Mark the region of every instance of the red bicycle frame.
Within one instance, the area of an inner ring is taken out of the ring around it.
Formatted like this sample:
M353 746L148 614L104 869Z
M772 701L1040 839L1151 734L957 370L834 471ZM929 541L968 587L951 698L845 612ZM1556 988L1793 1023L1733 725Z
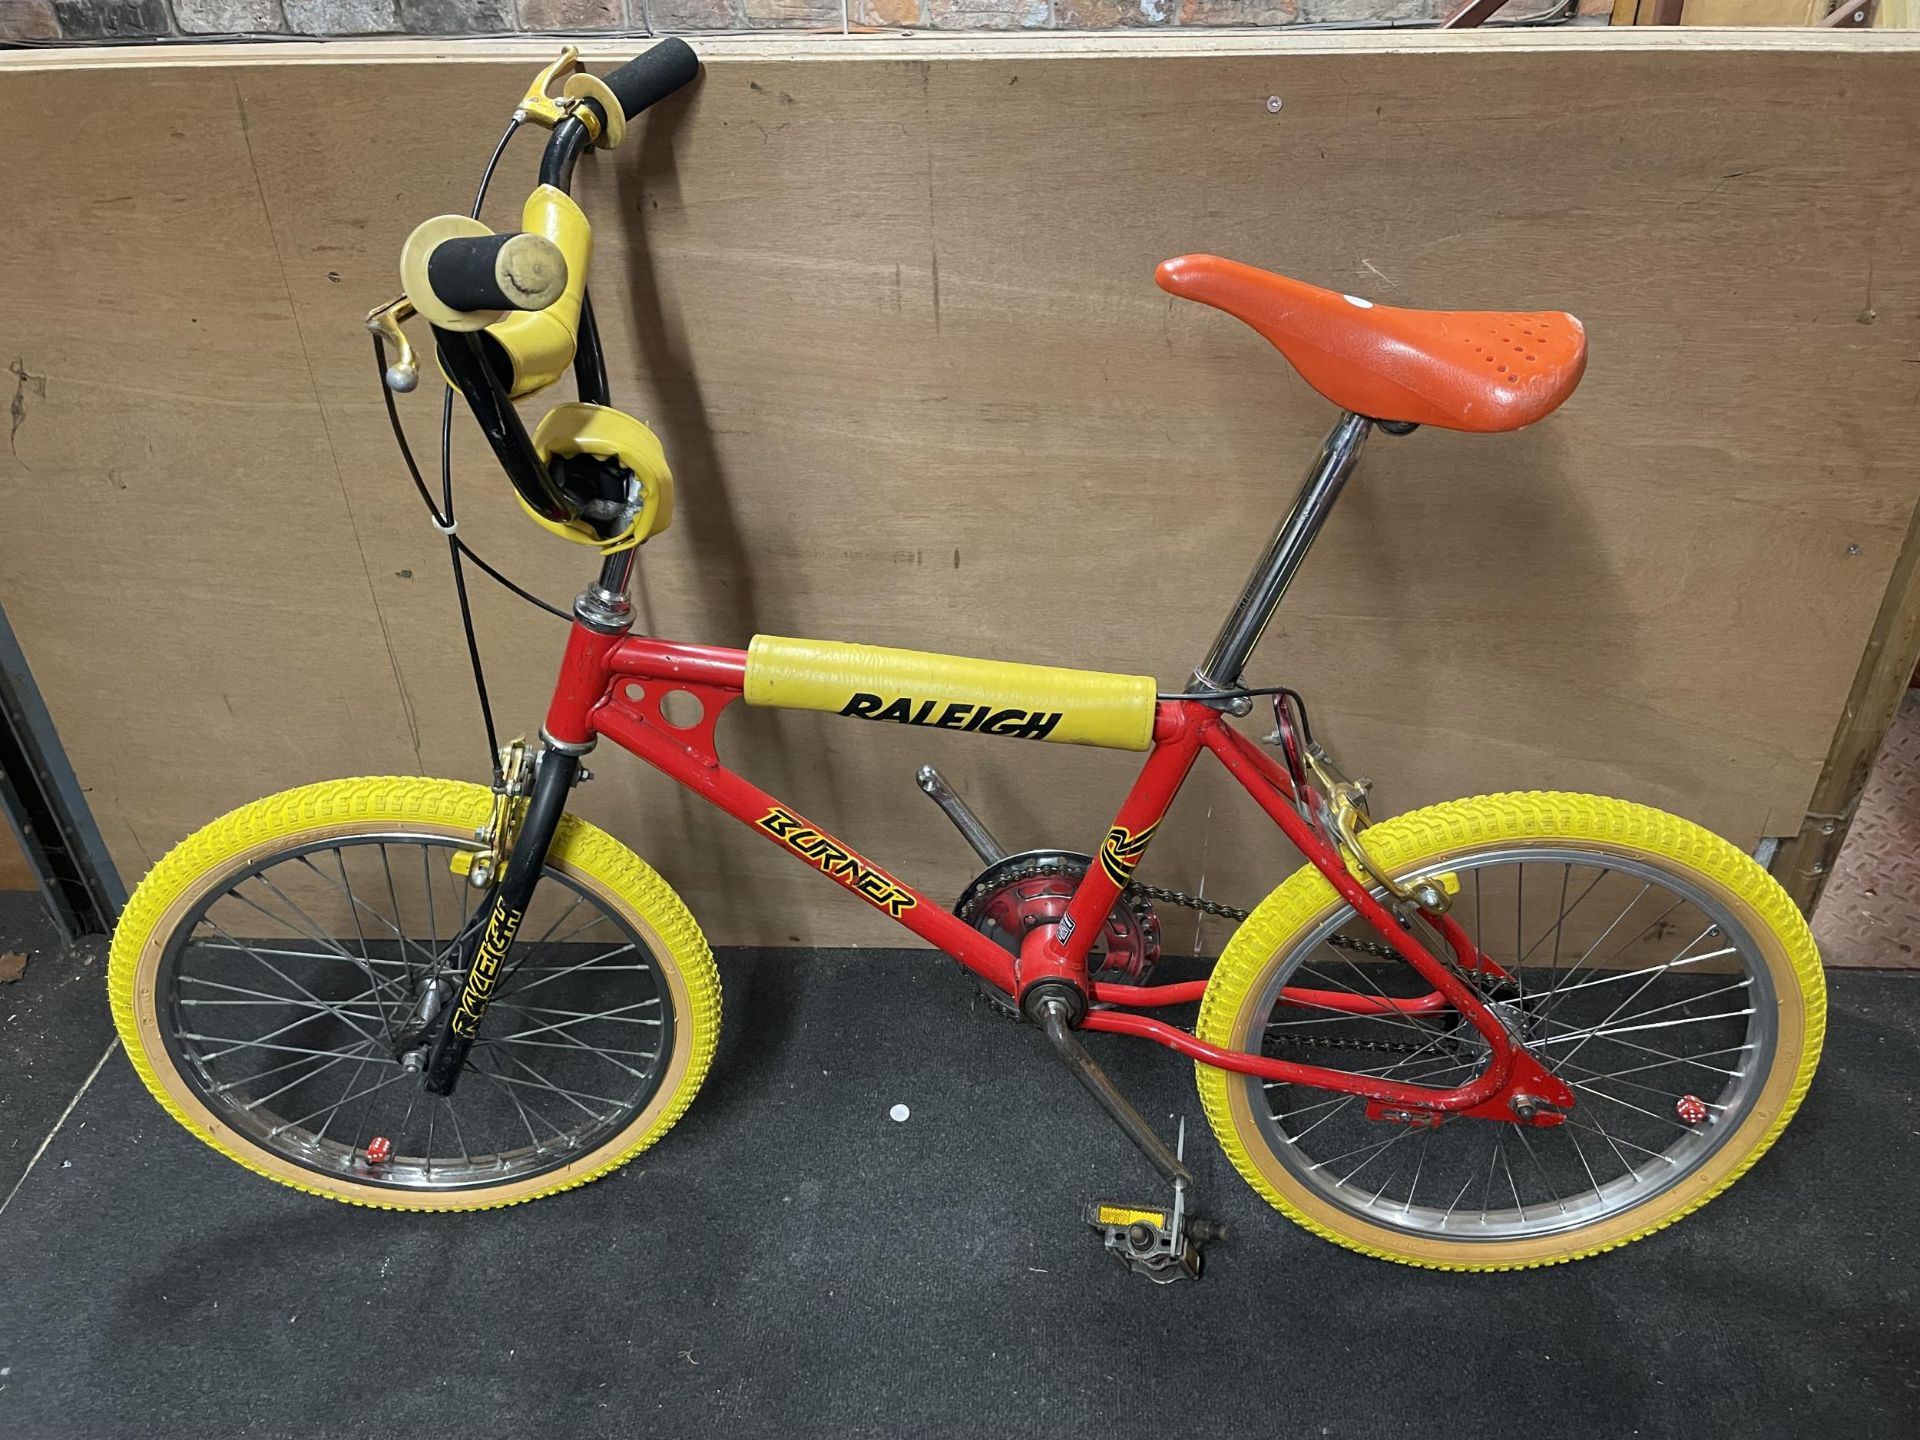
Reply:
M1102 859L1121 875L1130 875L1202 750L1210 751L1354 910L1433 988L1427 995L1402 1000L1293 988L1282 991L1283 1002L1360 1014L1456 1011L1487 1041L1488 1064L1469 1084L1443 1089L1220 1048L1137 1010L1200 1000L1208 981L1143 987L1090 981L1087 958L1124 886L1103 862L1090 866L1072 896L1064 923L1035 929L1016 956L720 762L714 745L718 718L744 692L746 652L602 632L574 623L544 727L550 743L580 751L604 736L819 870L997 988L1016 998L1041 980L1063 979L1106 1007L1087 1011L1081 1028L1146 1037L1203 1063L1262 1078L1362 1096L1380 1118L1432 1122L1444 1113L1516 1121L1525 1098L1546 1102L1531 1123L1556 1124L1574 1097L1517 1043L1483 997L1418 942L1351 871L1341 853L1301 816L1292 778L1205 702L1181 699L1158 701L1150 752L1103 843ZM1491 967L1458 924L1445 915L1422 912L1447 940L1462 971ZM700 703L700 718L684 726L668 720L662 705L676 691L691 694Z
M1305 819L1292 779L1226 722L1216 700L1160 699L1154 713L1150 754L1059 923L1029 930L1016 956L721 763L714 748L717 719L746 689L746 652L631 636L628 588L635 551L616 546L604 555L600 580L582 595L545 725L547 742L577 756L605 736L809 863L1019 1002L1032 992L1049 1014L1071 994L1080 1027L1146 1037L1206 1064L1253 1076L1364 1096L1372 1117L1430 1124L1451 1113L1536 1124L1558 1124L1574 1095L1514 1041L1503 1019L1462 979L1460 973L1501 972L1446 915L1422 912L1451 947L1458 972L1426 950L1349 869L1342 852ZM1091 982L1086 957L1201 750L1211 751L1352 908L1432 989L1405 1001L1302 989L1283 990L1282 1001L1356 1014L1457 1012L1485 1039L1488 1063L1469 1084L1443 1089L1224 1049L1136 1010L1198 1000L1206 983L1145 987ZM1343 411L1193 678L1200 691L1225 698L1239 696L1243 669L1356 462L1374 420ZM574 515L583 502L558 490L545 460L522 425L480 334L435 329L436 350L521 498L536 516ZM470 1026L436 1040L426 1085L430 1093L449 1094L472 1038ZM558 126L542 163L542 180L564 191L587 131ZM605 366L590 325L574 358L580 399L608 405ZM676 726L661 703L678 690L700 701L700 719ZM502 894L490 914L509 945L517 919ZM555 811L565 792L555 789L544 798Z

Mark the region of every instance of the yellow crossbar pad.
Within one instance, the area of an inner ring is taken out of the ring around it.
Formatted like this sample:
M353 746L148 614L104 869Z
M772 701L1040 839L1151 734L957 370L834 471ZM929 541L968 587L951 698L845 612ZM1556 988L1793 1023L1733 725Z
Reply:
M950 656L848 643L755 636L748 647L744 697L753 706L827 711L872 720L1130 750L1145 750L1151 746L1157 687L1153 678Z

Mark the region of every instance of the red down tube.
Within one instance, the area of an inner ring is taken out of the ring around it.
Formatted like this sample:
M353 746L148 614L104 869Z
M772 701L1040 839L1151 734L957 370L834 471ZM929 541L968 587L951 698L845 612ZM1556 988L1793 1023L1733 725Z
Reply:
M712 747L714 726L723 707L739 697L744 653L630 638L600 651L598 659L581 656L583 670L597 663L607 667L614 684L582 718L586 724L802 860L1002 990L1014 992L1013 957L987 937L717 760ZM626 695L621 680L668 680L701 700L703 717L690 729L676 728L659 714L657 686L638 697ZM570 701L577 692L562 681Z

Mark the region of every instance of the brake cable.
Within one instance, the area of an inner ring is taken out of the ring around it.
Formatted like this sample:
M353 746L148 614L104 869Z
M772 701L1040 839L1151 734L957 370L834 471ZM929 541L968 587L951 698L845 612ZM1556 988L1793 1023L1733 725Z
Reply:
M423 479L399 418L391 392L387 389L383 378L381 386L391 428L409 474L436 529L449 536L461 554L497 583L522 600L560 619L571 622L571 615L533 594L494 567L454 533L454 525L435 503ZM373 338L377 365L384 377L386 366L385 344L377 334Z
M521 600L570 623L571 616L510 579L473 550L457 533L451 463L453 387L444 387L440 434L441 502L436 505L411 448L390 387L386 383L387 362L385 341L377 332L371 337L385 410L405 467L436 529L446 536L460 617L478 703L488 743L490 765L496 790L504 783L497 731L462 562L468 558L486 575ZM509 121L484 170L470 213L477 220L497 166L522 121L517 115Z

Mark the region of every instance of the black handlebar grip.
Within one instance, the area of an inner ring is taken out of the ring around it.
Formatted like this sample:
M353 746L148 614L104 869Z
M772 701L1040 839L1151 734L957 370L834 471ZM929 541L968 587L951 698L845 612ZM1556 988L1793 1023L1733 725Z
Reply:
M695 79L699 70L699 62L694 52L683 39L672 37L663 40L603 79L622 104L627 119L632 119L645 109L670 95Z
M427 280L436 298L447 307L464 312L508 310L538 311L552 305L566 289L568 274L565 258L557 246L543 236L524 232L449 239L436 246L427 259Z

